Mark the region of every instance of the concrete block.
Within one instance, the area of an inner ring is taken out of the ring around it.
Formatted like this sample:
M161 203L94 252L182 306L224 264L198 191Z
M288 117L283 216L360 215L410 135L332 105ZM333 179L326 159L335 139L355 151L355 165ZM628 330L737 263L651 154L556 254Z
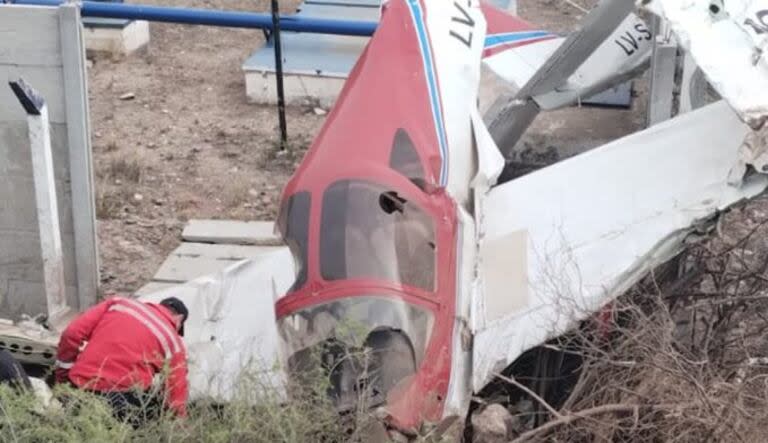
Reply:
M334 103L346 81L346 77L335 77L316 75L302 75L288 74L283 76L286 103L290 105L297 105L316 104L324 108L330 108ZM245 73L246 91L247 98L250 102L262 104L277 104L277 98L276 75L270 72L263 72L249 71Z
M5 349L12 353L14 357L24 363L50 365L55 361L55 357L59 334L56 332L45 329L36 325L32 326L27 323L20 325L4 322L0 322L0 349Z
M250 245L271 246L283 245L281 239L274 231L274 221L258 221L248 222L229 220L191 220L184 229L182 235L183 240L189 242Z
M132 21L122 26L113 27L109 26L85 26L84 31L86 50L90 52L99 53L108 53L118 55L129 55L142 48L148 45L150 40L149 23L146 21Z

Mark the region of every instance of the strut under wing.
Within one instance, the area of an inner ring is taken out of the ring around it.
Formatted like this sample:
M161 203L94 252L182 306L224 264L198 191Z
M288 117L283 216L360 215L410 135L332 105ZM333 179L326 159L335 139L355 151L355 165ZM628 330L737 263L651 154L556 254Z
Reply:
M476 219L485 221L481 227L478 304L473 316L474 336L473 389L478 390L491 380L494 372L502 370L526 350L563 333L629 288L648 272L680 251L685 237L695 225L734 203L762 192L768 184L768 178L762 175L749 176L736 186L728 184L729 171L739 162L739 147L750 130L724 102L719 102L491 189L481 207L483 212Z

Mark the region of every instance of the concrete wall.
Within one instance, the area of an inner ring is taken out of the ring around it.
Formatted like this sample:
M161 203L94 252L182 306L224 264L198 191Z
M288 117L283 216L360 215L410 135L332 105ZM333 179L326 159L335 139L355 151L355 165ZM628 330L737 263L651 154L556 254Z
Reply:
M68 305L75 309L81 309L93 303L97 295L98 273L92 176L84 50L79 12L74 5L57 8L0 5L0 317L16 318L21 314L35 315L46 311L46 304L29 141L25 114L6 82L21 77L45 98L49 108L54 166L64 259L65 278Z

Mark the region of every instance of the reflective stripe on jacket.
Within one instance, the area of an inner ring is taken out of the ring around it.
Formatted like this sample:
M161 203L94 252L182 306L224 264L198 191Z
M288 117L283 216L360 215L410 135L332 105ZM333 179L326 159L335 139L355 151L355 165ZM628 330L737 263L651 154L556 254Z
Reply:
M69 369L68 379L78 387L101 392L114 391L126 391L136 388L146 391L150 389L154 375L167 369L166 387L167 406L173 409L180 416L186 415L186 404L188 392L186 350L184 344L175 327L172 313L166 306L113 296L86 311L68 325L60 339L57 356L57 363L60 368Z

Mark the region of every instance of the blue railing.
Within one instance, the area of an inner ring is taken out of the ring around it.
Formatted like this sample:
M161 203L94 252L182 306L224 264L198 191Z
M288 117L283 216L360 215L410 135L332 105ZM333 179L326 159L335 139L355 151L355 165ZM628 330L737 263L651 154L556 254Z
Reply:
M270 14L236 11L217 10L197 8L165 7L107 1L82 1L80 14L84 17L94 17L139 20L173 23L261 29L269 30L273 28L272 18ZM361 36L371 36L377 27L377 22L324 19L283 14L280 18L280 28L284 31ZM63 0L4 0L8 3L23 5L56 6L62 4Z

